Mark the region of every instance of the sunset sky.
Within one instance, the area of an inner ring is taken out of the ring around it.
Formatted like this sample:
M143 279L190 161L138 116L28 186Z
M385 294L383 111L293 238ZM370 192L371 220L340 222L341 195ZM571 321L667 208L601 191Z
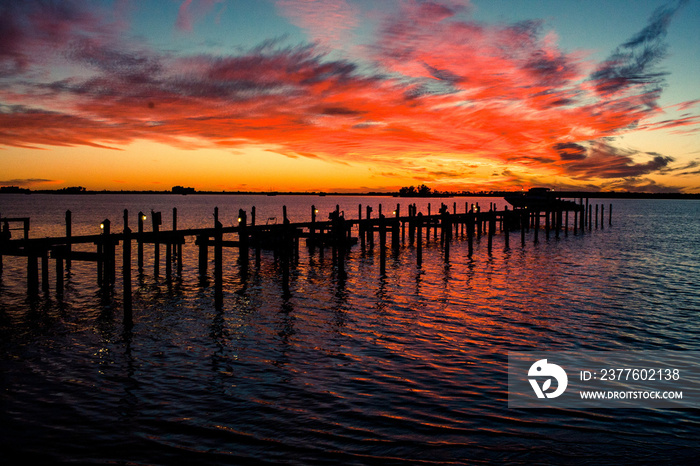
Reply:
M700 1L447 0L434 2L411 0L209 0L22 1L0 0L0 184L42 189L83 186L91 190L161 190L180 185L215 191L394 191L402 186L424 184L438 190L493 190L548 186L561 189L700 192Z

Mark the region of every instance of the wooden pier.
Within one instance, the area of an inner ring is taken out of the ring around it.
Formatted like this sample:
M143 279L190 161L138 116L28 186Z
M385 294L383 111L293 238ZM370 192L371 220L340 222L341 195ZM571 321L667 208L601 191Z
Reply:
M141 275L144 270L144 246L153 247L153 277L160 278L161 247L165 247L165 280L172 280L174 264L178 274L182 271L182 248L188 238L193 239L198 251L198 270L201 277L207 277L212 249L214 266L214 303L217 310L223 307L223 248L238 249L238 266L244 275L248 270L250 252L254 253L256 266L260 265L261 249L272 250L281 258L287 277L289 264L298 260L301 238L311 251L331 248L333 261L340 277L345 276L345 262L348 250L359 243L362 250L378 248L380 274L386 274L387 241L395 254L403 244L416 249L416 265L421 268L425 242L431 235L442 248L445 262L449 262L451 244L456 237L467 242L469 257L473 254L475 238L486 235L489 255L495 234L503 235L505 248L510 248L510 234L519 232L521 248L525 246L526 232L534 230L534 242L538 243L543 223L545 237L584 233L604 226L605 206L595 206L595 219L592 205L580 199L578 203L558 203L545 210L512 209L496 210L493 203L488 211L482 211L478 204L464 203L462 210L455 201L451 207L443 203L435 214L428 203L427 213L419 212L415 204L407 205L407 215L402 215L399 203L391 213L383 213L381 204L375 217L373 207L359 205L357 218L346 218L338 207L327 215L327 220L318 221L318 211L314 205L310 209L310 221L291 223L283 206L282 222L256 223L254 206L249 213L239 209L237 226L223 226L215 207L213 226L195 229L178 229L177 209L173 209L171 230L162 230L162 213L150 211L151 231L146 231L144 223L149 216L140 211L137 216L137 232L132 232L129 223L129 213L124 210L122 231L116 231L108 218L101 223L101 234L72 236L72 212L66 211L65 237L30 238L30 218L0 218L0 275L3 255L27 257L26 285L29 296L38 296L40 287L45 294L50 292L50 260L54 260L56 297L63 297L65 270L70 268L73 261L85 261L96 263L97 284L108 291L115 285L117 274L117 247L121 245L121 265L124 317L124 325L132 326L132 245L136 241L138 270ZM608 210L608 225L612 225L612 203ZM79 244L83 250L94 246L94 251L74 250ZM14 238L17 231L22 231L21 238ZM39 276L39 261L41 265L41 280Z

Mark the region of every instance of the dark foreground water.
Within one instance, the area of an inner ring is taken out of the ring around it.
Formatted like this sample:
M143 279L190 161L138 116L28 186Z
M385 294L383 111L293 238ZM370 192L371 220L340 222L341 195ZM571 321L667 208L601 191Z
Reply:
M387 276L380 276L376 251L351 249L346 280L338 280L328 251L322 256L302 247L300 260L290 273L288 290L283 288L280 264L271 253L263 253L260 267L252 266L246 280L238 274L235 251L226 251L224 309L219 313L213 307L213 289L198 279L195 245L185 244L183 272L171 283L153 278L151 267L134 280L134 328L126 333L122 324L120 279L111 294L103 295L96 286L94 265L76 262L67 274L65 296L58 301L53 291L29 301L24 288L26 260L5 257L0 289L0 464L50 463L169 464L180 462L195 464L285 463L294 464L469 464L495 462L518 464L600 464L694 462L700 457L700 410L605 409L528 410L507 408L507 351L538 350L700 350L700 201L614 200L613 225L584 234L553 237L534 246L531 231L524 249L515 234L507 250L499 233L489 256L485 237L476 243L473 258L467 257L467 242L455 239L448 264L432 234L423 251L423 268L417 268L415 250L406 245L387 261ZM348 217L356 218L358 203L394 210L396 198L187 196L4 196L0 196L2 216L32 216L32 236L62 234L64 210L73 210L74 234L95 233L104 217L120 226L123 208L131 210L133 228L137 211L163 210L164 228L169 228L171 207L179 207L179 228L211 225L213 206L219 206L224 226L234 223L239 208L258 207L258 224L281 214L281 204L287 204L292 220L308 220L311 203L318 207L322 219L338 202ZM500 199L478 199L484 205ZM432 200L434 213L440 201Z

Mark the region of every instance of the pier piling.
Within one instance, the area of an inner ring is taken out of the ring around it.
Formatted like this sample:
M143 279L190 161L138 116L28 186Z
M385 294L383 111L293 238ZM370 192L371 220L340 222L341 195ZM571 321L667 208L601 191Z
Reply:
M133 324L132 305L132 292L131 269L131 230L128 225L128 211L124 209L124 227L123 231L122 258L122 276L123 298L123 324L126 329L131 328Z
M146 218L146 216L141 210L138 214L137 229L137 265L139 274L143 273L144 258L143 243L144 222Z
M223 307L223 243L222 245L223 238L222 225L218 220L218 208L216 208L215 213L214 253L214 265L215 301L215 309L221 311Z
M385 219L384 215L380 213L379 216L379 239L380 243L379 248L380 272L382 276L386 274L386 255L385 251L386 243L386 236Z
M56 270L56 294L59 300L61 300L63 296L64 290L64 260L61 256L57 256L55 260ZM67 252L68 251L64 246L63 250Z
M422 222L423 214L419 212L416 217L417 228L416 235L417 236L416 241L416 249L417 265L419 268L422 267Z
M151 209L152 230L155 235L154 236L155 241L154 244L154 270L153 274L155 279L158 279L159 275L160 257L160 245L159 240L160 238L158 234L159 232L159 228L162 222L162 217L160 212L155 212Z
M239 209L238 217L239 227L238 233L239 245L239 264L247 270L249 259L249 237L247 219L247 214L245 210Z
M587 219L589 229L593 228L593 205L584 208L582 198L579 205L550 206L532 209L496 210L493 202L488 211L481 212L477 204L470 206L465 202L465 213L457 213L457 203L441 205L438 215L430 215L430 202L427 216L418 211L416 204L409 204L406 216L402 217L399 203L392 215L380 212L377 218L371 219L372 207L365 206L366 218L361 218L363 206L358 205L358 219L347 219L338 205L329 216L330 221L318 221L316 206L311 206L311 222L291 223L283 205L283 224L271 223L256 226L253 222L255 207L251 208L250 221L245 210L239 208L237 225L224 228L220 221L218 208L214 208L214 228L179 229L177 208L173 209L172 231L161 231L161 213L151 210L152 232L144 232L145 215L139 211L137 235L133 233L129 225L128 211L124 210L124 227L122 233L112 233L109 218L101 223L101 234L72 236L70 211L66 211L66 236L62 238L44 238L28 239L29 219L0 219L5 231L7 222L23 222L25 238L14 240L3 234L0 252L6 256L22 256L27 258L27 292L34 297L39 291L39 278L44 294L49 292L50 259L56 259L56 294L62 298L64 290L64 273L70 260L97 262L98 285L108 291L116 281L116 265L115 246L122 242L122 270L124 321L125 328L133 324L131 261L133 241L137 241L139 273L141 277L144 264L143 243L154 243L153 276L158 279L160 259L160 243L166 246L166 277L170 285L173 264L177 259L178 277L182 277L182 245L187 237L195 236L199 254L199 272L202 286L207 286L207 272L210 246L214 246L214 304L218 310L223 307L223 247L237 248L241 277L245 277L248 264L249 247L254 244L256 251L256 262L259 266L261 248L271 248L280 262L288 282L291 268L299 262L299 238L306 238L310 252L319 247L321 255L327 246L333 247L333 262L337 267L339 279L344 279L349 248L357 239L352 236L356 230L361 242L368 241L372 248L375 231L379 236L379 271L382 276L386 276L387 230L392 236L392 249L396 258L405 239L405 231L408 226L410 246L416 245L416 266L422 268L424 247L430 243L430 229L436 241L439 228L445 263L451 260L453 235L467 235L469 258L474 254L474 234L488 234L487 252L491 255L495 236L501 230L505 249L510 249L510 231L520 228L521 246L525 247L526 233L531 223L534 230L534 243L538 244L541 219L543 215L546 233L554 229L558 239L561 227L568 236L569 207L574 213L573 232L583 231ZM595 228L604 228L605 206L596 206ZM94 244L98 252L72 251L71 244ZM611 224L612 203L608 210L608 223ZM223 239L235 233L237 241Z
M70 256L71 248L72 226L72 214L71 210L67 210L65 214L66 239L66 246L65 244L66 252L66 256L65 265L66 269L71 269L71 261Z

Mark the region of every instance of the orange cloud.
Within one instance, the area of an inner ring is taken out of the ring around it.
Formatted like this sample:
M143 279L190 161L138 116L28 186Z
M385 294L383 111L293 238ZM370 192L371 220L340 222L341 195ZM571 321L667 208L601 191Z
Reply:
M68 146L119 147L141 139L187 148L210 147L234 148L258 144L275 147L279 153L342 162L368 162L384 170L413 171L416 178L455 184L486 183L514 184L533 179L535 171L565 180L559 183L606 183L611 179L633 179L669 168L672 158L616 148L608 139L633 130L675 128L697 131L700 115L653 122L664 111L657 106L665 76L654 68L664 53L663 36L674 9L661 10L644 30L613 52L604 62L591 68L582 55L560 51L553 35L542 34L540 22L532 21L508 25L490 25L458 19L458 8L449 3L407 2L399 13L385 19L370 50L371 67L348 59L334 59L314 45L281 48L265 45L241 54L219 57L204 55L177 56L124 41L115 33L117 26L70 3L44 33L26 29L44 22L31 7L3 6L9 18L0 24L0 68L5 78L0 84L0 144L8 146ZM325 31L316 3L283 1L279 5L302 27L334 40L340 38ZM39 79L47 56L61 57L75 74L59 80ZM357 13L345 1L332 2L334 21L352 25ZM191 29L191 7L210 8L213 3L183 1L177 27ZM492 162L490 182L484 169L469 169L470 161ZM693 101L677 107L689 111Z

